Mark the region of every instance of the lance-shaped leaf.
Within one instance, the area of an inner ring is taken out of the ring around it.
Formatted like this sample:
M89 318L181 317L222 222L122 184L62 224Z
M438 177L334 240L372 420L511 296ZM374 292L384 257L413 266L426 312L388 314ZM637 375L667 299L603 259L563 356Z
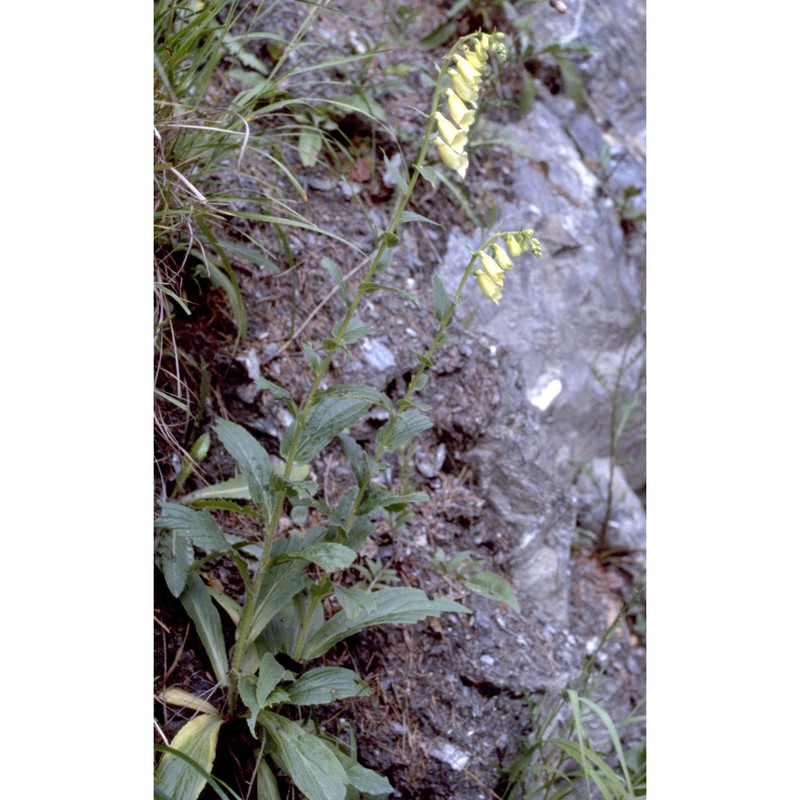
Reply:
M311 408L301 434L296 457L297 461L304 464L310 463L331 440L355 422L373 405L383 405L389 402L385 395L370 387L346 384L335 387L320 395L317 403ZM294 436L296 421L288 428L281 444L281 456L286 458Z
M256 602L252 620L252 625L247 643L248 645L255 640L274 616L291 601L294 596L303 589L308 580L305 576L303 561L293 561L289 563L271 565L268 569L259 597Z
M282 769L288 773L299 790L310 800L345 800L348 778L344 769L335 755L318 737L304 731L300 726L281 716L264 710L259 716L259 720L267 730L275 745L275 750L272 755Z
M281 800L280 794L275 776L266 761L262 759L259 763L257 774L257 800Z
M230 547L210 513L205 509L199 511L174 502L167 501L162 503L162 514L156 520L156 526L173 531L180 535L188 537L194 545L214 552L223 553L229 551Z
M302 652L301 660L307 661L322 655L338 642L370 626L398 623L416 623L431 615L437 617L444 612L471 613L469 609L453 601L442 598L430 600L422 590L403 587L387 587L373 593L377 608L370 610L365 610L354 618L349 618L344 611L338 612L325 622L306 642Z
M323 257L321 260L321 264L329 273L340 290L348 307L351 303L350 295L339 266L331 259L327 257Z
M287 689L290 703L297 705L304 705L327 704L343 698L363 696L368 696L372 693L366 683L352 670L338 667L321 667L311 670L300 677Z
M279 563L288 559L300 559L314 563L329 573L349 567L357 557L357 553L343 545L331 542L318 542L302 549L276 557L274 562Z
M263 708L267 699L273 690L281 680L289 677L293 674L286 670L275 658L272 654L266 653L263 657L259 667L258 677L256 687L256 696L258 704Z
M347 776L349 784L361 793L371 796L389 796L394 792L394 788L391 784L385 777L374 771L366 768L357 763L350 766L347 770Z
M437 274L433 275L433 291L434 313L437 321L441 324L455 304L453 299L445 288L443 283Z
M218 735L222 722L218 714L201 714L188 722L178 731L171 743L171 747L187 756L190 762L170 752L166 752L159 763L155 773L155 782L157 787L173 800L196 800L207 782L206 774L210 772L215 757Z
M250 496L265 512L271 509L270 497L268 488L272 470L270 457L266 451L256 439L242 427L226 420L218 420L213 427L226 449L236 461L250 488Z
M182 497L182 503L190 503L202 500L215 499L223 499L234 500L238 499L247 500L251 500L249 485L246 476L242 475L238 475L216 484L198 489Z
M194 553L191 540L173 531L161 538L157 552L157 562L163 574L168 587L173 596L179 597L184 588L194 560Z
M516 611L520 611L519 603L513 590L509 583L499 575L490 571L474 572L463 578L462 582L466 588L486 598L504 603Z
M228 687L227 675L229 668L227 654L219 613L213 603L205 584L197 574L192 574L188 576L185 589L181 595L180 599L187 613L194 623L198 634L208 655L215 676L223 687Z
M432 423L430 419L416 409L409 409L402 412L397 416L393 426L390 421L383 425L376 435L376 442L390 452L395 451L409 442L424 431L432 427Z

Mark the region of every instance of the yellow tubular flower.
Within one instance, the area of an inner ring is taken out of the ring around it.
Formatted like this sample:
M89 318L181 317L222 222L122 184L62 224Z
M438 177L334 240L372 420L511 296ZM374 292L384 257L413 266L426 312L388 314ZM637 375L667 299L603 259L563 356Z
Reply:
M504 271L496 261L484 251L479 252L483 268L490 278L500 285L502 286Z
M454 149L458 154L463 153L463 149L467 142L467 135L465 131L458 128L440 112L438 110L435 114L440 134L444 141Z
M468 83L457 70L452 68L447 71L452 80L453 88L462 101L467 102L475 103L478 96L478 84Z
M436 146L442 160L447 166L456 171L461 178L465 178L468 165L468 156L462 152L458 152L448 145L442 138L437 136L432 143Z
M459 97L452 89L448 88L446 92L448 108L453 119L465 132L473 124L475 117L475 112L467 109L467 108Z
M458 71L465 80L477 85L480 84L481 78L481 71L477 69L464 57L459 54L455 54L454 57Z
M484 295L497 304L502 297L502 293L501 288L497 285L483 272L479 272L477 276L479 285Z
M496 242L493 246L495 259L503 270L507 270L513 268L513 263L504 249L498 244Z

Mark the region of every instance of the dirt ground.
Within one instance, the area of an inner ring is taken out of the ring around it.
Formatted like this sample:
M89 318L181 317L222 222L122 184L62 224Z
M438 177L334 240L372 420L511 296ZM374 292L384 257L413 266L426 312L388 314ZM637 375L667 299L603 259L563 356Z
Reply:
M475 611L472 617L449 615L432 622L370 630L336 647L324 662L354 668L371 686L372 696L320 709L318 721L329 732L354 732L362 764L386 774L403 799L501 797L505 782L499 766L508 764L530 729L529 701L560 692L559 675L578 674L586 659L586 643L601 636L632 595L635 571L624 562L599 564L587 550L574 550L569 631L558 631L469 592L436 569L433 556L438 546L450 553L467 549L502 573L504 559L514 544L475 489L470 471L458 458L478 438L497 404L496 360L472 357L481 333L454 327L451 344L441 351L422 399L432 404L433 428L425 433L407 471L408 480L431 496L397 531L384 524L366 541L360 556L379 559L397 572L400 582L462 601ZM257 372L301 398L311 382L300 342L319 343L343 312L344 304L320 262L325 255L338 262L353 288L367 266L331 239L298 230L287 233L293 269L271 227L238 223L238 230L264 243L283 271L278 275L243 262L235 263L248 316L250 333L238 344L225 297L218 290L183 288L194 304L193 316L175 320L176 344L208 368L211 388L204 406L204 425L221 415L245 426L273 453L287 422L271 395L256 390L252 378ZM359 315L392 343L397 362L378 368L337 356L330 381L363 381L397 398L415 362L411 349L426 346L436 328L431 309L431 280L453 223L468 231L472 225L457 202L441 185L436 191L422 185L409 208L440 224L408 226L385 280L417 293L422 308L390 292L372 295ZM324 163L309 169L295 164L308 192L303 214L368 252L371 247L371 223L386 226L392 195L370 127L354 116L343 121L355 154L349 191L333 181ZM198 694L212 691L214 680L191 626L155 572L154 690L177 685ZM401 48L382 54L373 66L412 66L404 92L389 90L379 97L401 140L418 141L425 120L410 109L428 106L431 88L418 76L420 63L433 72L434 57L450 45L424 51L414 44L446 18L447 3L432 3L405 28ZM644 698L645 644L632 610L604 648L604 658L595 664L598 698L633 710ZM376 7L354 2L334 4L368 19L356 28L350 16L330 14L309 35L339 43L397 41L398 34ZM311 468L329 504L344 489L349 470L338 454L323 452ZM234 470L221 448L215 447L186 490L230 477ZM175 476L175 449L157 437L156 492L162 494ZM209 573L233 594L239 590L237 572L220 561L209 565ZM178 442L186 441L187 421L167 406L160 407L163 420ZM169 736L181 721L175 711L158 703L155 716ZM254 180L280 180L256 154L247 169ZM368 440L382 421L368 418L350 433ZM488 169L504 159L503 150L493 149L475 169ZM498 120L515 112L497 101L485 112ZM290 27L297 4L282 4L280 23ZM226 769L223 741L215 771ZM398 462L394 473L399 488L406 474ZM463 34L476 22L465 17L458 22ZM486 216L490 210L476 197L475 212ZM191 390L199 395L197 378L186 372ZM245 535L240 518L224 520ZM446 445L447 458L438 462L439 445ZM389 153L398 147L388 139L381 143ZM514 93L513 75L503 92Z

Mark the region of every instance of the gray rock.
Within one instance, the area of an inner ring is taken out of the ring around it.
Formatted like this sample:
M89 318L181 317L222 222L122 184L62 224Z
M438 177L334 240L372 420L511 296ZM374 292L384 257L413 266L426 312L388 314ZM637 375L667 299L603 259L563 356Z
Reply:
M611 503L607 533L607 544L609 548L626 550L643 555L646 542L646 516L642 503L627 483L623 468L615 464L611 484ZM605 518L612 461L608 458L598 458L581 466L575 483L578 509L578 525L599 535Z

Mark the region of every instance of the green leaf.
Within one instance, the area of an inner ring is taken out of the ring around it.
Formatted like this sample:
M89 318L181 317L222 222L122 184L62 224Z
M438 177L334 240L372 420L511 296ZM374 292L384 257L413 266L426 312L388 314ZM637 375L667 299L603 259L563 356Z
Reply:
M263 708L267 699L280 681L291 675L271 654L267 653L263 656L259 667L257 684L256 689L256 698L259 706Z
M179 597L184 588L194 560L194 552L191 542L185 537L174 531L160 538L157 554L158 563L170 591L175 597Z
M400 242L398 235L392 232L384 231L379 234L379 239L391 248L395 247Z
M211 770L215 758L218 735L222 722L217 714L200 714L185 724L177 733L171 743L172 748L186 755L207 773ZM173 800L195 800L199 796L207 781L206 777L191 764L172 753L166 752L161 759L155 773L155 784Z
M190 574L187 579L186 587L181 595L180 600L189 616L195 624L196 629L210 660L213 671L218 682L224 687L228 687L228 680L227 676L229 669L227 654L219 613L213 603L205 584L197 574Z
M266 761L262 759L259 763L257 774L257 800L281 800L276 778Z
M166 501L161 503L162 509L162 515L156 519L156 525L161 528L174 531L178 534L188 537L194 545L213 552L222 553L227 552L231 549L210 513L206 510L199 511L171 501Z
M331 703L344 698L364 696L368 696L372 693L366 683L352 670L338 667L321 667L311 670L300 677L287 689L290 703L297 705L311 705Z
M336 597L348 619L354 619L364 612L373 611L377 609L377 603L374 597L374 593L366 590L357 586L350 587L336 586Z
M341 433L337 437L349 462L357 483L360 485L369 478L369 467L368 456L366 452L349 434Z
M520 611L519 603L513 590L508 582L503 578L495 573L487 571L470 574L462 580L464 586L477 594L486 598L504 603L518 612Z
M227 250L237 255L246 262L255 264L264 268L270 273L275 275L280 274L281 270L279 266L270 258L258 249L237 242L233 242L226 240L221 240L222 246Z
M242 675L239 681L238 688L239 694L243 702L250 712L247 722L248 727L252 736L257 739L255 729L258 715L261 710L261 706L258 702L256 696L256 683L255 678L251 675Z
M323 257L321 260L321 264L329 273L340 290L347 305L351 305L351 300L349 292L340 269L336 263L331 259L327 257Z
M242 475L241 474L216 484L199 489L181 498L181 503L191 503L199 500L214 499L234 499L251 500L249 485L246 476Z
M247 644L251 644L259 635L274 616L291 601L293 597L301 591L307 582L304 571L304 564L299 561L293 561L289 563L270 565L254 609L252 624Z
M408 185L407 178L400 174L400 173L384 152L383 160L386 167L402 194L406 194L408 191Z
M405 210L401 213L400 222L417 222L434 225L442 228L441 224L412 211Z
M298 144L298 151L301 162L305 167L311 167L316 164L318 156L323 144L323 138L319 130L312 128L305 128L299 133Z
M357 556L356 552L346 546L331 542L319 542L294 552L281 555L275 558L275 563L281 563L286 560L299 559L314 563L329 572L345 569L351 565Z
M424 49L432 49L443 44L453 37L457 30L457 22L453 19L448 19L420 40L419 45Z
M372 335L375 331L374 327L361 323L356 317L352 317L349 321L346 329L341 339L342 344L350 344L362 337ZM334 326L332 333L334 337L338 336L341 329L341 321Z
M568 95L575 103L577 109L582 109L585 104L583 81L580 72L575 64L570 59L555 56L554 59L558 65L565 88Z
M255 384L258 389L271 392L277 399L287 404L292 412L293 416L297 416L297 407L292 397L287 391L277 384L262 377L256 379Z
M373 796L387 796L394 792L394 788L389 781L385 777L374 771L366 768L361 765L356 763L351 766L347 769L347 776L349 784L362 793Z
M536 93L536 82L532 75L525 69L521 69L521 85L519 99L519 113L520 117L526 116L532 109L535 101Z
M415 623L429 616L438 616L444 612L454 612L471 613L467 608L450 600L444 599L429 600L422 590L403 587L387 587L373 593L376 604L375 610L366 610L354 618L348 618L344 611L338 612L325 622L306 642L302 652L302 660L307 661L322 655L338 642L370 626L399 623Z
M301 345L305 355L314 373L316 374L320 368L322 363L322 360L309 343L303 342Z
M420 302L416 295L408 291L392 286L383 284L368 282L366 282L361 284L360 288L364 290L367 293L383 290L398 294L411 301L417 308L421 308Z
M275 744L273 756L280 766L288 773L299 790L310 800L345 800L346 794L347 774L334 754L319 738L304 731L300 726L281 716L264 710L259 717Z
M387 115L381 106L374 98L363 95L355 94L331 99L326 102L335 108L343 110L348 113L355 112L362 114L370 119L374 119L380 122L387 123Z
M433 189L436 189L438 182L438 174L434 167L414 165L414 167L425 180L430 184Z
M229 421L220 419L214 424L213 428L222 442L224 447L236 461L249 486L252 500L258 504L266 514L271 508L271 498L268 487L272 470L270 457L266 451L261 445L250 433L240 426Z
M395 451L409 442L422 432L432 427L432 423L429 418L415 409L409 409L399 414L393 426L391 424L391 420L383 425L376 435L376 442L390 452Z
M438 274L434 273L433 280L433 291L434 311L437 322L442 323L455 304L453 299L445 288L443 283L439 277Z
M386 247L383 251L377 263L376 262L375 274L382 274L387 270L392 260L394 249L391 247Z
M312 407L301 435L296 457L302 463L310 463L332 439L358 420L375 403L370 399L364 399L358 396L339 396L335 394L321 395L317 403Z

